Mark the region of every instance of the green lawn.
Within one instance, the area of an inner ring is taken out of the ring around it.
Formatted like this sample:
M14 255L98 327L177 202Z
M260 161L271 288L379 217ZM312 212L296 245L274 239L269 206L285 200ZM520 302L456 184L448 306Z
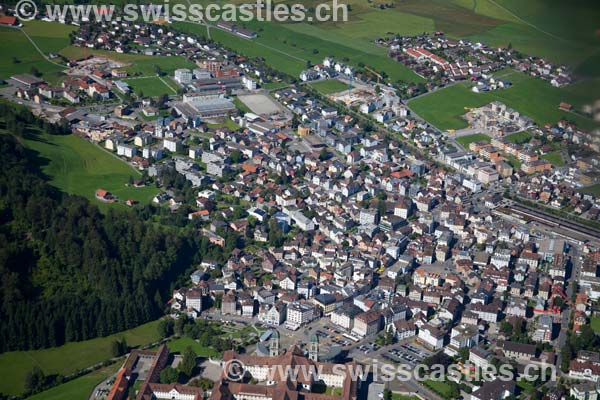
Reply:
M102 338L98 338L86 341L69 343L59 347L39 350L9 352L0 354L0 376L4 379L0 380L0 392L11 395L19 394L24 390L25 376L36 365L42 369L45 374L55 374L68 375L111 358L111 342L115 339L124 338L131 347L149 344L159 339L157 327L159 321L154 321L130 330Z
M477 96L465 85L459 84L438 91L419 98L409 102L409 107L415 111L420 116L441 130L459 129L468 127L468 122L461 117L468 112L464 107L480 107L490 102L489 99Z
M465 136L460 137L455 140L464 147L468 149L469 145L474 142L484 141L489 143L491 142L491 138L487 135L480 133L476 134Z
M168 77L162 77L162 79L156 76L147 76L143 77L124 79L124 80L131 88L133 93L137 95L143 92L143 97L157 97L164 94L171 95L177 94L176 90L179 86Z
M583 188L580 189L579 192L587 194L591 194L595 196L600 196L600 184L596 184L591 186ZM599 318L598 327L598 332L600 332L600 320Z
M327 80L316 82L309 84L321 93L326 95L343 91L348 89L348 85L338 80L333 79L331 80Z
M118 205L123 203L103 203L95 199L95 191L99 188L105 189L117 196L121 202L131 198L143 203L149 203L154 196L158 193L158 189L152 186L137 188L128 185L129 177L136 179L140 177L140 173L119 158L97 145L91 143L75 135L55 136L43 133L38 135L31 135L24 141L24 145L38 153L42 172L49 176L51 184L68 193L84 196L104 209L113 205Z
M472 39L481 40L491 45L498 46L505 46L510 43L515 48L525 53L548 58L558 63L565 63L575 66L582 62L592 63L588 61L594 54L598 54L598 37L593 33L597 27L594 22L600 18L600 10L594 2L581 1L573 2L564 2L557 0L495 0L499 7L488 0L457 0L465 2L467 7L476 3L477 12L494 11L501 12L511 18L506 18L496 12L494 16L508 21L483 33L472 35ZM486 3L488 10L484 10L478 6ZM596 75L599 70L597 63L594 67Z
M529 142L531 140L532 136L531 134L525 131L521 132L519 132L508 135L504 138L506 139L510 142L518 144L521 144Z
M518 388L520 388L522 392L528 393L532 393L535 389L535 386L530 382L525 379L518 379L516 383Z
M326 396L327 395L336 396L341 396L342 394L342 388L338 387L328 386L325 391Z
M28 40L22 32L14 29L4 27L0 27L0 51L3 55L0 59L0 79L7 79L13 75L23 73L30 73L32 68L36 68L42 75L44 79L50 82L56 82L60 73L64 68L46 61L43 57Z
M237 96L233 98L233 104L235 105L237 109L244 113L250 113L252 112L248 106L244 103L237 97Z
M553 151L555 152L550 152L546 154L541 156L541 158L546 160L550 162L553 166L560 167L564 166L565 162L562 156L559 151Z
M576 110L581 108L585 104L592 101L595 95L593 90L588 87L578 85L573 87L557 88L542 80L514 71L502 71L497 74L513 82L513 86L508 89L482 93L475 93L470 90L471 84L463 83L448 87L409 102L409 106L419 115L441 130L466 128L468 123L461 117L468 111L464 107L479 107L494 101L499 101L534 119L539 125L552 124L563 118L576 122L578 126L587 129L593 129L599 125L589 118L573 113L562 111L558 109L559 102L567 102L573 105Z
M284 82L269 82L260 86L266 90L277 90L282 88L288 86L288 83Z
M516 157L512 155L507 154L503 154L503 155L511 166L516 169L520 169L522 164L521 160L520 160Z
M187 347L191 347L199 357L213 357L220 356L221 353L218 352L212 348L208 347L201 346L199 343L192 339L187 337L183 337L170 341L167 345L171 353L182 353Z
M408 396L397 393L392 393L392 400L420 400L418 397L414 396Z
M6 79L15 74L22 73L30 73L32 68L36 68L48 82L56 83L62 75L61 71L65 68L60 65L56 65L46 60L43 55L38 52L33 45L20 30L0 26L0 52L4 55L0 59L0 79ZM57 53L63 48L69 45L69 33L75 30L75 26L40 21L35 20L24 23L23 29L46 56L52 52ZM57 64L62 64L61 59L52 59Z
M222 122L212 123L207 123L207 127L211 129L227 128L228 129L233 131L237 131L241 127L235 123L235 122L228 118L222 118Z
M453 398L453 393L458 392L458 385L451 381L437 381L428 379L424 383L424 385L443 397L447 399Z
M112 375L119 369L120 363L115 363L110 366L102 368L68 382L32 396L27 399L32 400L61 400L65 399L74 400L87 400L95 387L101 382Z

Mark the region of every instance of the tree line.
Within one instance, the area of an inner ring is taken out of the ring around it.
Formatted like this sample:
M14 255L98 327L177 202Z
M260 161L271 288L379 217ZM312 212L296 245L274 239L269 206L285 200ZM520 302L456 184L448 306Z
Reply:
M222 249L212 246L202 235L184 235L181 231L149 223L132 211L109 211L105 214L83 197L64 194L46 182L38 168L39 162L34 154L23 147L14 135L0 135L0 158L4 162L0 174L0 278L0 352L58 346L68 342L85 340L129 329L162 316L166 302L175 284L201 261L203 253L221 256ZM0 103L0 111L5 124L15 116L15 123L25 123L24 131L46 126L35 117L16 110L2 112L6 105ZM62 130L56 126L49 132L61 134Z

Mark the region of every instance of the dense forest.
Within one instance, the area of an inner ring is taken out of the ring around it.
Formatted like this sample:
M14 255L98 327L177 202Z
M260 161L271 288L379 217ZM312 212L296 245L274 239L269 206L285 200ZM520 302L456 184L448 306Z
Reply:
M64 194L48 184L36 166L39 160L19 143L18 136L0 134L0 156L3 164L0 173L0 352L56 346L67 342L84 340L128 329L161 316L172 289L201 259L203 254L223 257L221 248L214 249L201 235L184 235L180 230L146 222L133 211L110 211L104 214L85 198ZM14 111L3 113L3 128L18 134L26 134L31 123L57 135L65 132L59 127L47 127L31 114Z

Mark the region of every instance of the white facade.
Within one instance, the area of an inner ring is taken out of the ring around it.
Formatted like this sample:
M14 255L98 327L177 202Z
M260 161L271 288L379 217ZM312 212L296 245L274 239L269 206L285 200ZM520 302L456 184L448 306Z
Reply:
M308 323L314 319L314 308L306 304L297 303L293 303L288 305L286 322L297 325L302 325Z
M193 74L191 70L187 69L177 69L176 71L175 69L174 80L177 82L181 84L188 84L192 81L193 77Z

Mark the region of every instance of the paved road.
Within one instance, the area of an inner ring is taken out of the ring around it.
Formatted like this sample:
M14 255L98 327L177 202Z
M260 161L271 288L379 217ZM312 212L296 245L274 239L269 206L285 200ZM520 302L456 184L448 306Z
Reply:
M570 298L572 298L575 286L580 274L581 263L579 258L580 256L580 250L579 246L572 243L569 253L571 257L572 267L571 274L568 280L568 285L566 291L566 295ZM557 357L557 367L560 368L562 361L562 354L560 351L565 345L567 340L567 333L569 329L569 323L571 316L573 305L565 309L562 314L561 327L556 347L559 351Z

